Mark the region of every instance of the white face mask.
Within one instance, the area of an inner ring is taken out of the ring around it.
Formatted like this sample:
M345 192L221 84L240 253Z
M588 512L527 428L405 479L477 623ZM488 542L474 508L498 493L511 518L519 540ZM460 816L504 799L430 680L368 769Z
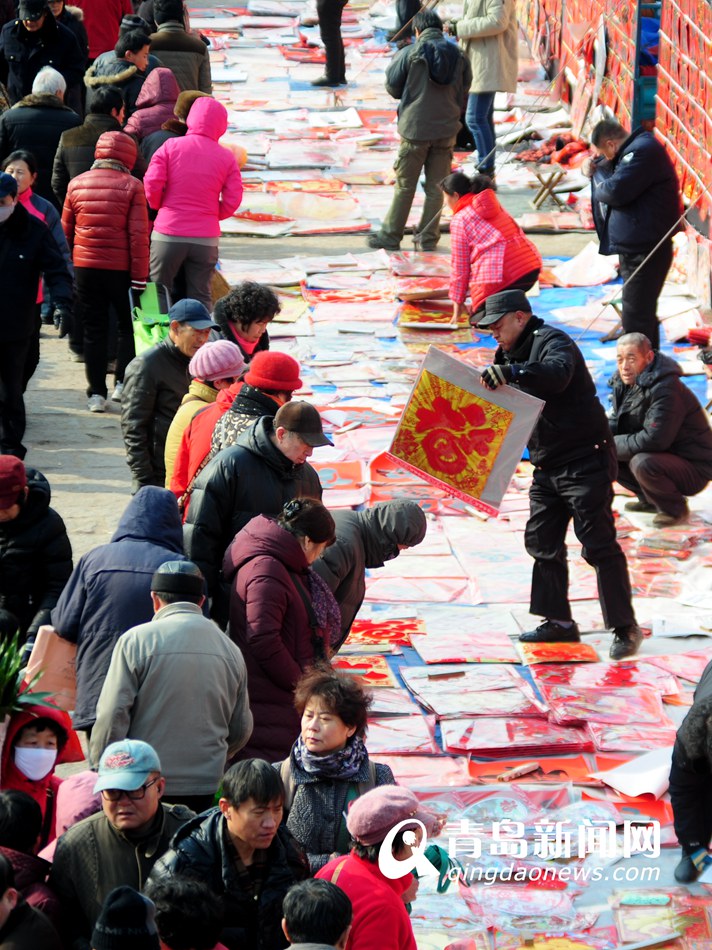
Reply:
M17 768L29 779L33 781L39 781L48 775L54 767L58 753L56 749L47 749L28 747L16 747L14 751L14 761Z
M14 204L0 206L0 224L4 223L12 214L16 206L16 202L12 203Z

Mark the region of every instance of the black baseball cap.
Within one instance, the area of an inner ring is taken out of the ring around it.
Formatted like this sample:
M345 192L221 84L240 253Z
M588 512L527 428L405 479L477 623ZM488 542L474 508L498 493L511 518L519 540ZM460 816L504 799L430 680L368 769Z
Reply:
M492 325L508 313L519 311L532 313L532 309L528 298L522 290L505 290L498 293L491 295L486 299L484 315L477 323L477 327L484 328Z
M282 427L288 431L298 434L305 443L313 447L328 445L333 446L333 442L324 434L320 415L315 407L304 401L291 401L281 406L274 417L274 428Z
M37 21L49 10L46 0L20 0L18 14L19 20Z

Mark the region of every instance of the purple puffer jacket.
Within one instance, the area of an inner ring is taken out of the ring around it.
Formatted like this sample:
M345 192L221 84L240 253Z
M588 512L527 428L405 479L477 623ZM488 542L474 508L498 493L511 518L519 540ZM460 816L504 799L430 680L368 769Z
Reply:
M175 118L174 111L180 88L171 70L163 67L157 67L150 72L143 85L136 101L136 109L128 119L123 131L133 135L140 141L151 133L159 130L164 122Z
M241 177L234 155L217 142L227 129L227 111L221 103L209 97L203 97L194 101L187 119L188 130L185 136L169 139L154 154L144 178L146 197L151 208L158 210L154 228L158 233L184 237L217 238L220 234L219 221L231 216L241 204L243 190Z
M254 730L248 743L239 754L240 758L261 757L272 763L287 757L300 731L300 721L293 704L293 689L302 673L315 662L315 639L322 639L317 652L324 655L323 632L318 628L313 631L299 584L306 600L310 600L307 561L297 538L270 518L261 515L252 519L235 537L223 559L223 575L230 585L230 635L243 652L248 672L248 690L254 721Z

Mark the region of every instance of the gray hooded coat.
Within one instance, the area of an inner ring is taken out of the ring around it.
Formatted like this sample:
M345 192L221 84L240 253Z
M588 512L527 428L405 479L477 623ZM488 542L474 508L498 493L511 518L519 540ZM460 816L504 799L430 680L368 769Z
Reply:
M313 569L325 580L339 604L342 620L342 637L335 649L339 648L346 638L365 596L365 570L377 568L398 555L400 544L411 548L424 540L427 524L423 510L414 502L401 500L381 503L362 511L341 510L332 512L336 527L336 540L313 565Z

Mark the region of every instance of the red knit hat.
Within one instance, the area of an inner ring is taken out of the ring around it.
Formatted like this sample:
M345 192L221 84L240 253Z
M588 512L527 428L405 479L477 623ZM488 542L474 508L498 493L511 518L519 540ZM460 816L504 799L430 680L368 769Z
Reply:
M259 389L280 392L292 392L302 387L302 381L299 377L300 368L298 362L287 354L274 351L260 351L254 356L244 377L244 381L248 384Z
M10 508L17 503L18 495L23 491L27 484L26 470L22 461L14 455L0 455L0 509Z

